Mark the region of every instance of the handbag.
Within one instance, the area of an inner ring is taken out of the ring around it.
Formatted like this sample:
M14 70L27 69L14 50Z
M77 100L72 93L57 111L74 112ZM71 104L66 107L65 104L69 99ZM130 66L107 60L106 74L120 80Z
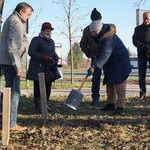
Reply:
M46 75L46 81L48 82L52 82L62 77L61 76L61 75L58 69L57 65L52 65L54 66L47 66L46 68L46 72L45 77Z

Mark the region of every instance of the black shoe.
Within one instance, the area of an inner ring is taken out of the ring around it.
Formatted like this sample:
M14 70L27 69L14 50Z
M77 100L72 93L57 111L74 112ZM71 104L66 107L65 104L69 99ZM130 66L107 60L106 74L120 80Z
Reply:
M114 110L113 115L122 115L123 113L123 107L117 107L115 111Z
M136 98L136 100L145 100L146 98L146 96L144 95L139 96L141 97Z
M91 104L89 105L93 105L98 103L99 102L99 98L93 98Z
M99 110L104 111L110 111L115 110L115 105L113 104L108 104Z

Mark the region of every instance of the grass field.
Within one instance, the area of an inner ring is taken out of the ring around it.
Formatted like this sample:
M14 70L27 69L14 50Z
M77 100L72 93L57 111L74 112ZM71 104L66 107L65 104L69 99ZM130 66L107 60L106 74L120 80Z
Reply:
M80 105L78 110L73 110L64 105L64 102L67 96L60 95L58 96L52 96L48 103L51 108L46 122L43 121L41 115L35 114L34 111L33 98L31 97L21 96L20 100L18 116L18 121L23 125L28 127L27 131L21 132L15 131L10 133L10 137L9 144L7 148L9 150L149 150L150 148L150 98L148 98L144 101L138 101L131 97L127 97L127 102L125 110L123 116L113 116L111 112L101 112L99 109L105 105L106 94L101 96L101 102L94 106L90 106L91 99L90 95L85 95ZM2 143L0 141L0 149L3 149ZM2 139L1 133L0 135L0 139Z
M10 138L8 146L4 148L2 144L2 140L0 142L0 149L17 150L150 150L150 97L143 101L138 101L131 95L127 97L127 101L124 113L122 116L115 116L111 114L114 112L103 112L99 109L106 104L106 95L101 95L101 100L98 105L92 106L90 104L91 100L91 96L87 94L88 95L84 95L83 99L77 111L71 109L64 105L64 101L65 101L67 97L63 95L56 95L51 97L48 103L51 109L49 113L47 121L45 123L40 114L34 114L34 108L33 99L32 95L28 97L24 95L20 97L19 109L18 114L18 122L25 126L28 128L26 131L22 132L15 131L10 133ZM75 78L74 84L71 84L69 78L65 79L62 83L60 81L53 83L52 88L60 88L67 89L78 88L81 83L83 79L81 78ZM27 89L25 88L33 89L33 85L32 81L27 82L23 79L21 82L21 89ZM83 87L91 87L91 79L90 77ZM137 79L133 79L129 78L127 82L133 83L137 84ZM0 112L2 112L2 107L2 102L0 105ZM0 128L1 128L0 132L2 132L1 121ZM0 140L2 138L2 134L0 134ZM4 80L3 85L4 87ZM148 82L149 85L149 79ZM2 119L2 113L1 114Z

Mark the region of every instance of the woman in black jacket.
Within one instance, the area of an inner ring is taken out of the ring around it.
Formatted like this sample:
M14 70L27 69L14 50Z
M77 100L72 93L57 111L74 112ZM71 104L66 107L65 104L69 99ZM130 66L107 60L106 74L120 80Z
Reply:
M55 52L55 44L53 40L51 38L51 31L54 30L49 22L46 22L42 24L41 32L40 32L39 36L34 37L31 41L31 42L29 46L29 51L28 53L31 58L30 60L29 67L27 74L27 79L32 80L33 80L34 86L34 94L35 112L37 113L41 113L40 98L39 81L38 77L38 73L44 72L45 76L46 92L47 100L49 100L50 95L51 91L51 87L52 81L48 81L46 77L46 68L48 67L52 68L56 68L58 60L58 57L56 53Z

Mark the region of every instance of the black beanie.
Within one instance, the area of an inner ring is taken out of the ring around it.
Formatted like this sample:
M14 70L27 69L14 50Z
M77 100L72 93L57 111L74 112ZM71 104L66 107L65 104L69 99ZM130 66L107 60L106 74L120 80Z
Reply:
M101 13L96 10L96 8L94 8L91 14L91 19L92 21L101 19L102 18Z

